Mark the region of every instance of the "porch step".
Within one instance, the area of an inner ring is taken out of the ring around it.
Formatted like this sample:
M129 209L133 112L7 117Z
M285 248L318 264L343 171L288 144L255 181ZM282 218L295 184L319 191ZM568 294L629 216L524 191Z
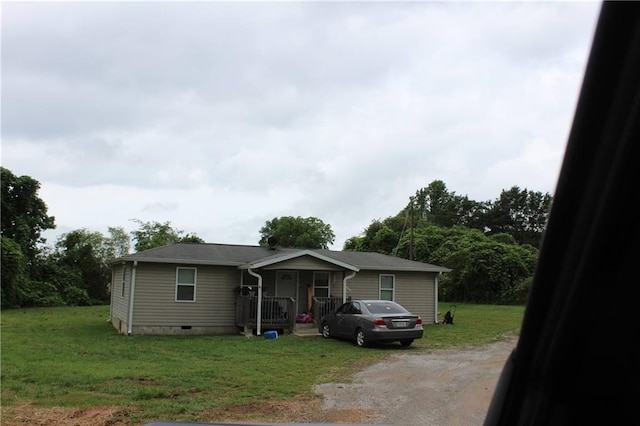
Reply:
M300 336L319 336L320 334L318 330L318 325L314 323L296 323L294 334Z

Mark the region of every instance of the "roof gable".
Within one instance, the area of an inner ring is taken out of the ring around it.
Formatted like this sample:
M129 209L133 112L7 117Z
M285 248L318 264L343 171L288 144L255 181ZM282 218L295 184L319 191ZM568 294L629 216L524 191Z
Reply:
M334 258L329 257L312 250L307 249L294 252L280 253L261 260L244 265L240 268L245 269L249 268L253 269L257 269L268 266L285 261L294 259L306 256L310 256L320 260L340 267L346 269L357 272L359 268Z

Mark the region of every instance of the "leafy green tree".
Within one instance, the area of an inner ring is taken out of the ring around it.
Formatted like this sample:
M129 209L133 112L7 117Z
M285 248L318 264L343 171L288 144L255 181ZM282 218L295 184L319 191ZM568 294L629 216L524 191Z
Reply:
M2 276L2 307L20 307L28 298L29 290L31 286L32 274L37 263L40 246L46 242L40 235L45 230L55 228L54 217L47 215L47 207L43 200L39 198L38 193L41 184L36 180L28 176L16 176L8 169L0 167L1 176L0 180L1 208L0 233L2 240L2 246L0 255Z
M343 246L343 251L349 251L358 252L369 251L364 248L364 236L353 236L355 237L348 238L345 242Z
M524 190L515 187L503 192L495 202L477 202L448 191L443 181L435 180L410 198L410 203L396 215L383 220L375 220L358 236L346 239L345 250L360 251L375 251L452 268L452 273L444 274L441 281L441 299L481 303L525 303L538 254L537 248L544 232L552 199L549 194Z
M440 281L440 298L444 300L477 303L524 303L530 282L528 280L533 274L538 251L530 245L519 245L510 234L499 234L488 236L479 230L460 226L447 228L431 224L422 224L414 231L414 246L415 260L444 266L453 269L450 273L444 274ZM400 242L400 251L405 250L410 240L405 235Z
M42 231L55 228L54 217L47 215L47 207L43 200L39 198L38 193L41 183L29 176L16 176L8 169L0 166L1 176L0 188L1 198L1 210L0 233L2 237L9 238L15 242L26 257L28 262L34 258L38 251L38 244L46 242L41 236Z
M60 262L57 252L49 253L45 256L40 256L32 274L32 279L28 287L25 292L22 306L84 306L92 304L91 298L87 292L80 269L73 266L68 266ZM95 302L102 303L102 301L96 301Z
M523 286L533 275L538 252L531 245L506 244L486 237L485 241L471 244L453 253L446 261L447 266L453 270L442 281L441 291L443 299L477 303L524 303L524 300L514 300L513 296L516 291L521 293L521 297L525 297L521 290Z
M395 254L399 239L400 233L396 231L391 227L385 224L383 224L372 237L370 241L370 246L377 252L385 254Z
M181 242L204 243L204 240L194 234L187 234L183 231L174 229L169 221L163 223L157 222L144 222L138 219L131 219L139 225L139 229L131 232L132 237L135 241L135 249L137 252L177 242Z
M520 244L529 244L537 248L542 239L547 222L552 199L551 194L531 191L514 186L508 190L503 190L498 199L493 202L483 216L483 222L488 234L506 233L512 235Z
M478 227L478 220L487 207L486 203L477 202L469 199L467 196L460 196L448 191L444 182L440 180L435 180L426 187L417 191L414 197L411 197L409 205L405 210L412 212L416 218L438 225L448 227L456 225L462 225L472 227Z
M53 250L47 248L42 251L31 268L31 281L25 285L21 294L21 306L52 306L61 305L78 306L104 303L109 300L109 284L111 277L110 261L116 257L128 253L129 235L121 228L108 228L111 236L107 237L100 233L83 229L74 230L59 237Z
M80 279L79 287L85 290L90 299L96 303L105 302L109 300L108 286L111 279L111 270L108 262L115 257L112 243L99 232L93 232L82 228L62 235L56 244L58 265L66 270L66 273L76 274Z
M202 244L206 242L201 238L194 234L187 234L181 238L179 242L188 243L195 243Z
M121 227L109 227L108 231L111 237L106 240L106 245L110 255L114 258L120 257L128 254L130 249L131 239L128 233Z
M409 218L404 215L404 211L397 215L381 220L377 219L372 221L370 225L364 230L362 235L346 240L343 249L347 251L370 251L393 255L401 255L397 253L401 236L408 231L409 223Z
M424 224L416 229L414 237L414 251L415 255L414 259L422 262L448 266L446 263L451 255L468 246L474 243L483 241L487 238L481 231L461 226L456 226L448 228L430 224ZM403 247L408 245L408 238L405 237L402 242Z
M517 244L517 242L514 237L510 234L506 233L498 233L494 234L489 234L490 239L494 240L495 241L507 244L513 244L513 245Z
M376 236L385 226L382 220L377 219L372 221L370 225L364 230L363 236L362 247L362 251L371 251L376 252L379 250L388 253L392 251L394 246L390 247L376 247L375 241L381 241L381 238L376 238Z
M27 280L27 276L25 272L26 266L25 256L20 247L16 242L9 238L2 236L1 241L2 270L0 275L1 279L1 298L2 307L19 307L21 303L20 290L24 285Z
M277 244L283 247L288 247L318 249L326 249L335 241L335 236L330 226L319 219L314 217L301 218L303 217L282 216L284 217L274 218L270 221L266 221L265 225L259 230L261 237L259 243L262 246L268 246L270 237L275 238Z

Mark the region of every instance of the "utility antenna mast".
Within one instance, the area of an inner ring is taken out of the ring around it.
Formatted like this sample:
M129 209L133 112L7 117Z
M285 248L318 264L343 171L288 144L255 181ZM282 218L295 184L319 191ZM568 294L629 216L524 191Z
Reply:
M409 252L409 260L413 260L413 256L414 234L413 230L414 224L414 219L413 215L414 207L414 200L412 196L410 199L410 231Z

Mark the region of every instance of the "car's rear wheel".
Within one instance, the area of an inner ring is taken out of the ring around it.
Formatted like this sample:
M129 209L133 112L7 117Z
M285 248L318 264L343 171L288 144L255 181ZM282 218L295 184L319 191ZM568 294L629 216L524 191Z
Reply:
M363 330L359 328L356 332L356 338L355 336L356 345L360 347L365 347L367 344L366 338Z
M321 333L324 338L328 338L331 337L329 324L325 322L322 325L322 331Z
M401 340L400 343L402 346L406 347L410 346L413 342L413 339L403 339L405 340Z

